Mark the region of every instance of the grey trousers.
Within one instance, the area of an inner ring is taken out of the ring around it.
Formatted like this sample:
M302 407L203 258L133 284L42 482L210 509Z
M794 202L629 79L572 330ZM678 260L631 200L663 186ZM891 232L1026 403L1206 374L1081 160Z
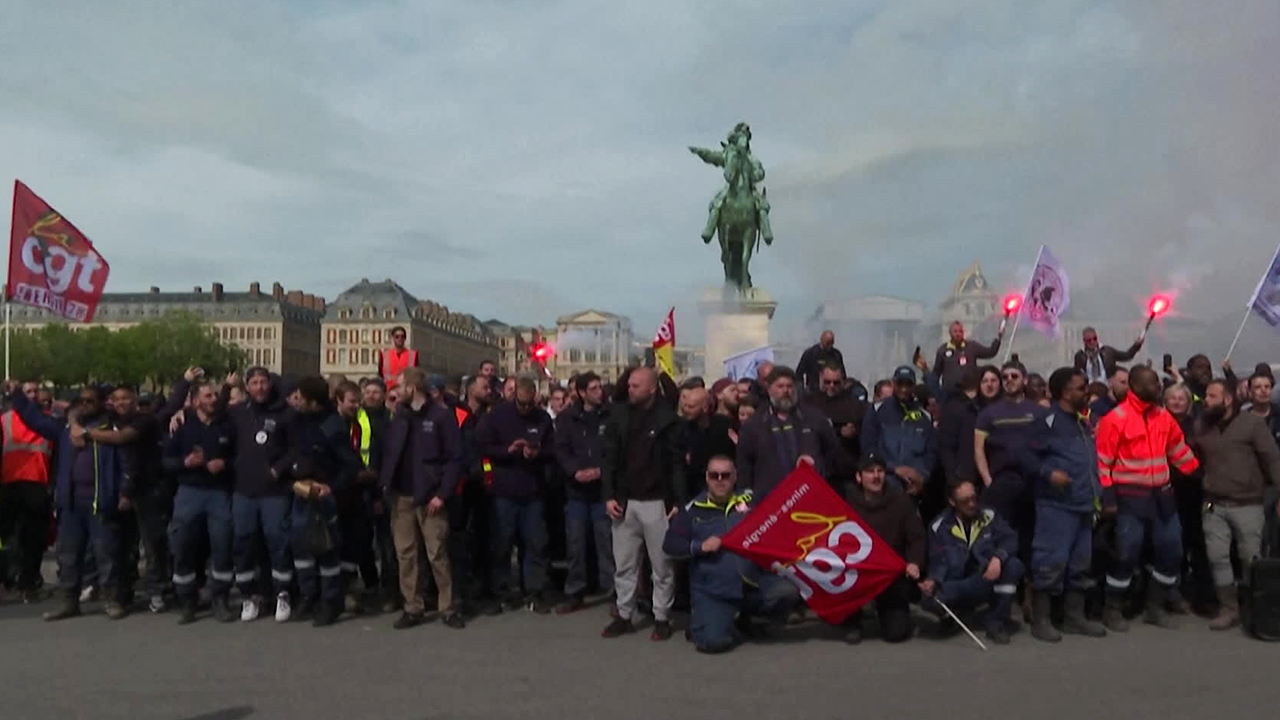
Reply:
M636 605L636 591L641 567L640 554L642 545L646 548L652 569L653 609L656 621L669 621L674 595L674 571L672 562L663 551L662 546L668 523L666 505L662 500L642 501L631 500L626 503L623 517L612 521L613 550L616 564L614 585L617 595L618 617L631 621Z
M1259 554L1264 523L1264 508L1260 505L1225 506L1216 503L1203 516L1203 526L1207 553L1216 587L1233 586L1234 578L1230 558L1231 545L1234 540L1242 567L1243 575L1247 579L1249 563Z

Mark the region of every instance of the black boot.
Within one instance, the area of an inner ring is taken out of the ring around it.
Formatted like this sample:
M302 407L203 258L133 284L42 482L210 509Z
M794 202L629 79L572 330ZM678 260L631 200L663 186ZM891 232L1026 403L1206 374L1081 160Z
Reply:
M1127 632L1130 624L1123 614L1123 609L1125 597L1121 592L1113 592L1109 589L1106 595L1103 617L1103 622L1107 630L1114 632Z
M64 599L62 605L56 610L45 612L42 617L45 622L52 622L79 616L81 612L80 606L78 600L78 593L76 593Z
M227 597L223 595L219 595L212 598L211 604L215 618L218 622L227 623L232 622L236 619L229 606Z
M1090 637L1105 637L1107 633L1106 627L1101 623L1089 619L1085 612L1085 596L1083 592L1078 590L1067 591L1065 598L1064 619L1062 629L1064 633L1082 635Z
M1033 592L1032 603L1032 623L1031 632L1032 636L1039 640L1052 643L1061 642L1062 634L1053 626L1051 618L1052 596L1046 591Z
M1160 584L1152 578L1148 584L1144 612L1143 622L1152 625L1163 628L1172 628L1173 624L1169 617L1165 607L1165 602L1168 596L1169 587Z
M191 598L184 598L181 602L181 613L178 622L179 625L188 625L196 621L197 609L197 599L193 597Z
M317 607L313 623L313 627L326 627L335 623L341 615L343 611L342 601L332 602L327 601L319 603Z

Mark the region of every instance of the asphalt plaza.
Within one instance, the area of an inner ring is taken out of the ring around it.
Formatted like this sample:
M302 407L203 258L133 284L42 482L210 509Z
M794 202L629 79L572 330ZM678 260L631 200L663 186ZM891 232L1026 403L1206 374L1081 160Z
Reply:
M105 618L98 603L87 604L85 616L58 623L42 623L38 614L54 605L49 601L36 605L0 604L1 704L4 718L105 718L230 720L236 718L604 718L617 719L756 717L834 718L939 715L952 720L998 716L1052 718L1248 718L1269 716L1280 694L1275 678L1280 645L1255 641L1238 632L1211 633L1200 618L1179 616L1177 629L1162 630L1135 623L1131 632L1102 639L1071 638L1050 647L1020 632L1011 645L982 652L963 634L944 641L921 635L902 645L889 645L870 637L858 646L846 646L832 630L814 622L787 627L770 640L715 657L699 655L678 634L668 643L650 642L645 622L636 634L609 641L598 636L610 617L602 605L567 616L514 612L476 619L464 630L452 630L437 621L406 631L392 631L393 615L348 616L330 629L299 622L278 625L267 617L251 624L220 624L204 613L196 624L179 628L175 612L153 615L144 610L116 623Z

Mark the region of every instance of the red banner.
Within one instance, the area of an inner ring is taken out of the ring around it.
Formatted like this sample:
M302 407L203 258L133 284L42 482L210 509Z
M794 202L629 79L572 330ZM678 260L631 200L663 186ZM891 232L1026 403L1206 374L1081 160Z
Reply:
M83 234L20 181L15 181L8 278L6 289L6 300L44 309L73 321L90 322L105 287L109 272L109 265Z
M809 466L803 464L754 506L748 515L722 538L722 545L793 583L809 606L824 620L833 624L840 622L872 600L905 571L906 563L859 518L855 511Z

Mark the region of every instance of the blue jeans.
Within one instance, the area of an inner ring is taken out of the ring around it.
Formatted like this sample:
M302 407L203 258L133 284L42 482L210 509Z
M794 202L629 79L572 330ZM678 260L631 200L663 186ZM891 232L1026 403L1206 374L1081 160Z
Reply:
M241 592L246 597L259 594L257 582L259 555L257 545L257 536L260 529L264 535L270 560L272 580L276 593L287 592L293 579L293 570L290 558L289 532L292 506L292 495L268 496L253 498L235 492L232 497L233 532L233 546L235 581Z
M336 501L331 496L315 500L293 499L291 526L291 547L300 595L305 599L320 598L328 603L342 603L344 588L341 565L339 558L341 546ZM328 551L317 554L314 550L308 522L313 512L317 512L328 528L331 546Z
M1088 575L1092 560L1093 516L1091 512L1075 512L1039 502L1036 508L1036 522L1032 550L1032 575L1034 589L1057 595L1066 590L1086 590L1094 586Z
M96 563L97 578L103 597L108 600L120 600L126 591L122 586L120 575L122 515L114 513L106 514L95 514L86 506L59 510L56 547L59 586L70 598L78 599L87 552L91 546Z
M233 540L231 495L225 489L183 485L178 488L174 499L173 516L168 529L169 545L174 555L173 581L178 598L194 598L196 594L196 578L203 555L198 539L201 534L207 534L212 568L210 574L209 588L215 596L227 596L234 578L232 546Z
M512 548L517 535L523 547L522 577L525 592L531 594L542 592L546 582L546 552L547 538L543 502L539 498L515 499L496 497L493 502L493 591L500 598L510 596L510 560Z
M571 596L584 593L587 587L587 576L589 560L589 544L594 545L597 567L598 586L601 592L612 591L615 568L612 550L612 538L611 525L603 502L569 498L565 508L565 520L568 566L565 593Z
M1140 512L1128 512L1122 502L1116 520L1116 534L1117 556L1106 578L1108 592L1125 593L1129 587L1133 575L1141 561L1145 542L1149 537L1153 553L1150 571L1152 579L1162 586L1171 588L1177 584L1182 565L1182 545L1180 520L1176 513L1162 513L1158 511Z

